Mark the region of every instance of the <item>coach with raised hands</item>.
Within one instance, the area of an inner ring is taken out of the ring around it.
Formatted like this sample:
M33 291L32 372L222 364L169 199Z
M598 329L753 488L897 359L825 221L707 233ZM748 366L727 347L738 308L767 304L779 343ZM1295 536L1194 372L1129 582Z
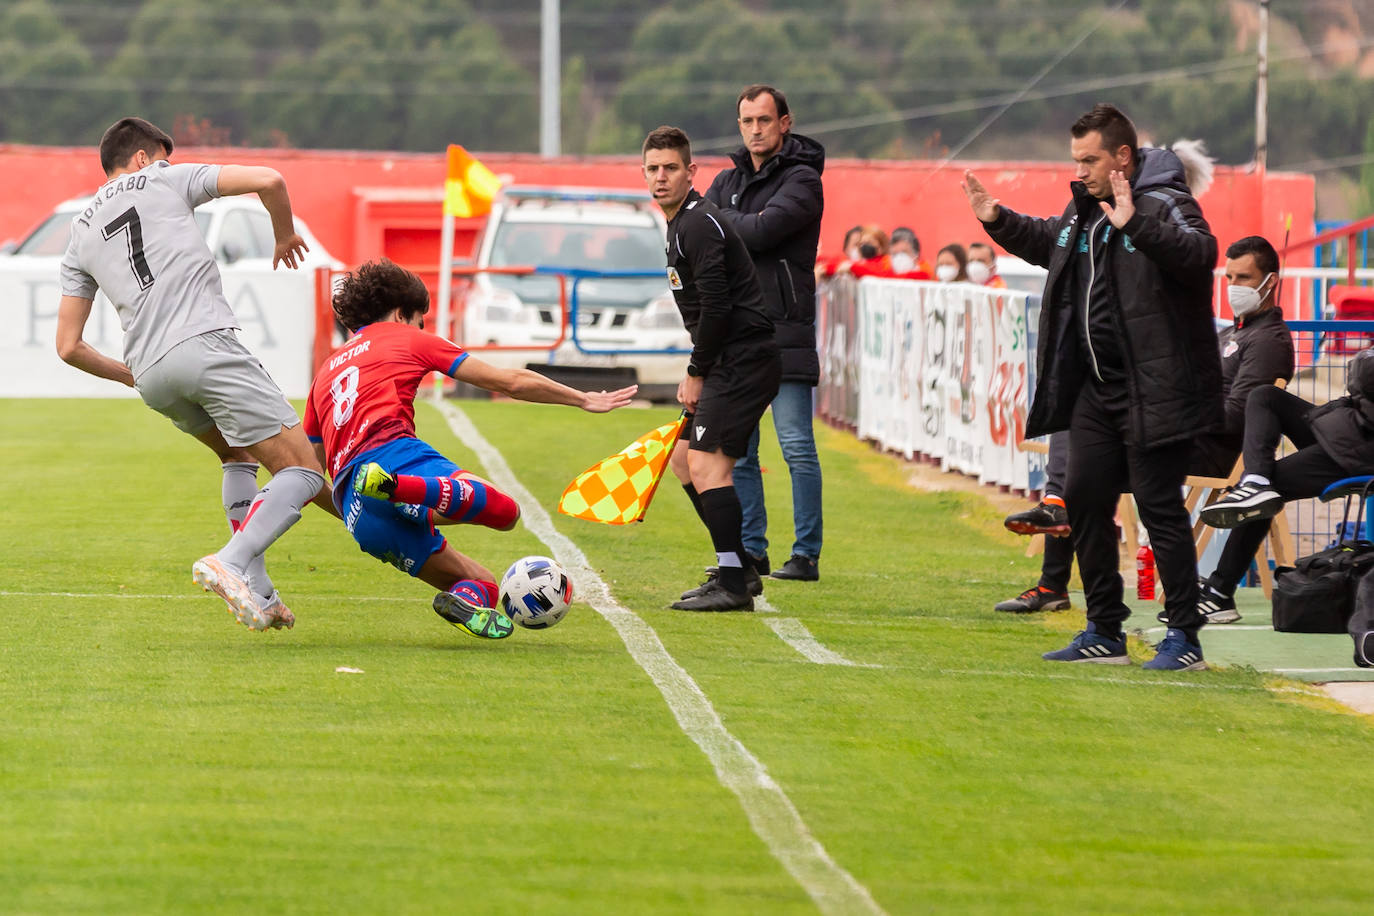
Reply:
M1206 620L1199 612L1195 551L1182 490L1194 438L1219 426L1222 416L1221 373L1211 308L1212 272L1217 262L1217 243L1186 183L1183 164L1170 150L1139 148L1134 124L1116 107L1100 103L1072 124L1070 152L1077 171L1070 202L1058 218L1037 219L1008 210L967 170L962 185L973 211L992 238L1010 252L1047 269L1038 340L1036 388L1027 420L1027 437L1069 429L1072 443L1065 496L1087 602L1087 625L1066 648L1043 655L1049 661L1130 664L1122 626L1130 611L1123 599L1114 515L1120 493L1130 490L1152 542L1166 595L1167 633L1146 669L1187 670L1206 668L1197 633Z

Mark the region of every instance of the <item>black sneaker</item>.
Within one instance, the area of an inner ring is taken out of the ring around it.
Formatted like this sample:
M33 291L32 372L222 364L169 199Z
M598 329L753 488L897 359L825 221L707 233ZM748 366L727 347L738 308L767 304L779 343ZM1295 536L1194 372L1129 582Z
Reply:
M754 611L753 598L749 595L730 592L721 587L717 580L706 586L699 594L677 601L670 606L674 609L692 611L724 612L731 611Z
M1044 534L1057 537L1070 537L1071 529L1065 507L1043 502L1028 510L1010 515L1004 521L1004 526L1015 533L1027 535L1036 534Z
M1198 517L1209 526L1219 528L1232 528L1249 521L1270 519L1282 509L1284 502L1283 496L1270 486L1249 482L1242 482L1234 487L1216 502L1202 509Z
M1204 579L1199 581L1198 602L1196 606L1198 613L1205 617L1209 624L1226 624L1235 623L1243 618L1236 609L1235 600L1215 590ZM1155 616L1159 622L1168 625L1167 610L1162 610Z
M775 579L805 581L817 581L819 577L817 560L800 555L793 554L782 567L772 573L771 577Z
M1364 668L1374 667L1374 631L1362 631L1351 634L1355 644L1354 661L1357 666Z
M717 567L706 567L707 578L703 583L695 588L683 592L680 597L684 599L693 598L717 586L719 572ZM750 596L758 596L762 594L763 590L761 578L755 567L745 567L744 571L747 591Z
M1236 609L1235 599L1222 594L1205 585L1200 588L1197 610L1204 615L1210 624L1230 624L1243 619Z
M747 554L749 562L758 576L765 577L770 575L771 569L769 558L766 552L760 556L756 556L752 554Z
M1037 585L1025 591L1016 597L1000 602L994 606L994 610L1013 613L1030 613L1042 611L1066 610L1070 608L1070 600L1067 592L1057 592Z

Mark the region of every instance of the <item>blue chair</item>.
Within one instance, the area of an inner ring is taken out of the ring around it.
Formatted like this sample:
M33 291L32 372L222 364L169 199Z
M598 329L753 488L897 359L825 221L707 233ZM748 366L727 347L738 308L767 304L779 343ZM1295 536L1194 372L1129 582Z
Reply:
M1332 483L1323 490L1319 497L1322 502L1328 503L1338 499L1346 499L1342 522L1339 531L1339 542L1350 540L1370 540L1367 529L1369 513L1367 507L1371 491L1374 487L1374 475L1361 475L1342 479ZM1359 508L1356 512L1355 525L1353 529L1349 527L1350 509L1358 496Z

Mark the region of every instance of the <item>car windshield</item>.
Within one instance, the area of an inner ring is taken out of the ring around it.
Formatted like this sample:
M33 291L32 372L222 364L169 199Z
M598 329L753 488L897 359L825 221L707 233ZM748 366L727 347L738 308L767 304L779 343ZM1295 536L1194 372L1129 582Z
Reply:
M640 226L506 222L499 228L490 256L490 266L558 266L604 271L660 271L664 269L663 237L654 224Z
M16 248L14 254L19 255L61 257L66 251L70 236L70 228L74 211L58 211L51 215ZM195 214L196 224L203 238L208 231L211 217L208 213L198 210Z
M65 253L70 235L70 226L73 212L59 212L51 215L20 244L15 251L15 255L44 256L60 256Z

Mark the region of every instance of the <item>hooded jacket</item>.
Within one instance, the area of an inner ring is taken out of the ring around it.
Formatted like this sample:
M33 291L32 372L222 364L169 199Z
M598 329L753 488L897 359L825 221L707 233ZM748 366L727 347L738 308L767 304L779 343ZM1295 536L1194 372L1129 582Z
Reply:
M1073 266L1081 235L1103 215L1099 203L1080 181L1071 182L1072 199L1059 218L1036 219L1002 208L996 220L985 225L988 234L1008 251L1047 270L1038 337L1037 384L1027 421L1027 437L1067 429L1081 386L1088 381L1092 354L1076 322L1106 320L1115 332L1123 373L1128 414L1127 443L1147 447L1169 445L1222 426L1222 378L1212 311L1212 272L1217 262L1217 243L1185 183L1183 164L1169 150L1142 148L1130 182L1136 211L1120 232L1108 227L1095 269L1102 272L1091 283L1095 315L1083 312L1085 288Z
M1347 395L1314 408L1309 415L1314 437L1323 450L1351 476L1374 473L1374 350L1364 350L1347 364Z
M816 344L814 271L823 209L822 173L825 155L823 147L814 139L788 132L778 153L755 171L748 149L742 147L730 156L736 166L718 173L704 196L718 206L743 239L754 263L768 315L772 318L781 355L784 382L800 382L815 386L819 380L819 363Z

